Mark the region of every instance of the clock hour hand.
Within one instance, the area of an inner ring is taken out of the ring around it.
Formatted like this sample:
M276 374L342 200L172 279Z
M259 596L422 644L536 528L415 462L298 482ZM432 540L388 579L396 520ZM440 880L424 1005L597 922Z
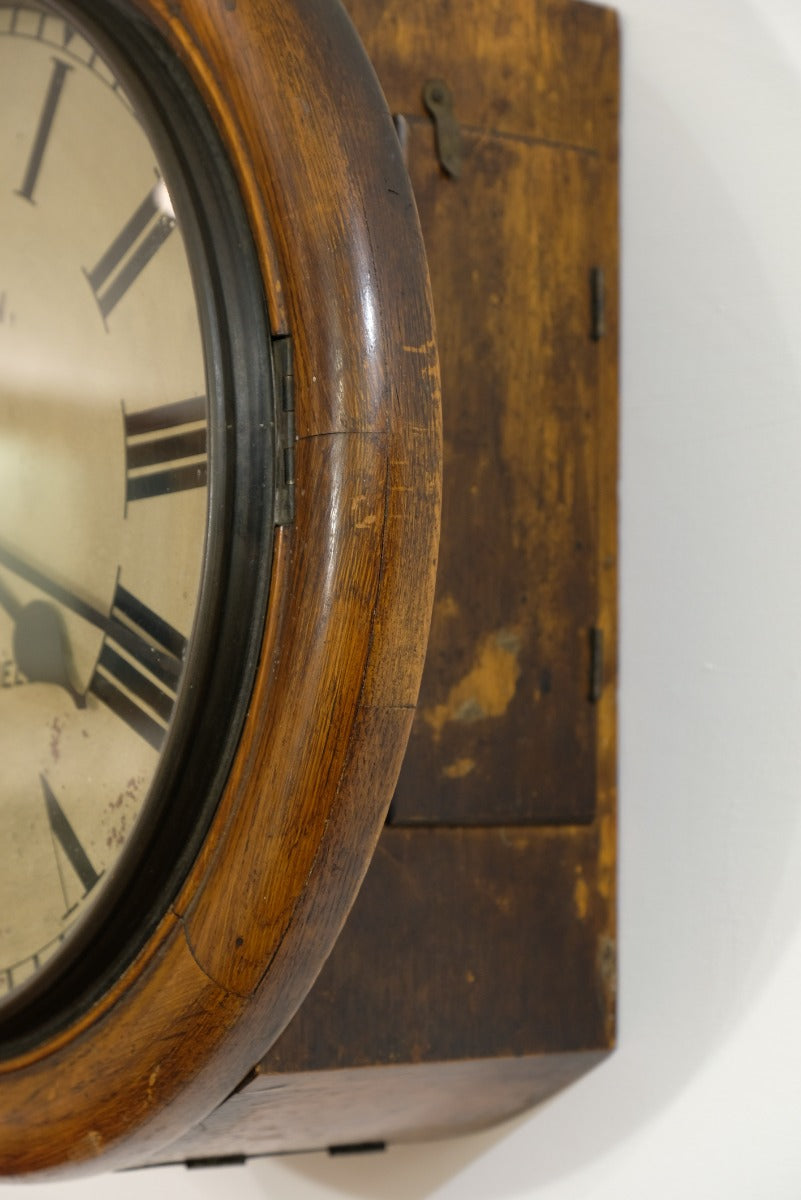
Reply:
M77 707L82 708L86 705L85 697L72 683L72 657L62 617L57 608L46 601L34 601L24 606L20 605L6 588L0 583L0 603L14 621L13 650L14 660L22 673L31 683L40 682L52 683L64 688L70 693Z
M112 646L100 660L102 666L120 679L122 670L126 685L142 697L143 689L150 694L151 684L146 677L131 681L132 670L139 676L139 664L158 682L156 689L163 693L154 700L157 709L167 703L170 709L177 689L186 649L186 638L118 583L111 612L104 613L0 543L0 566L41 591L56 604L38 603L51 611L51 617L29 616L31 632L25 634L24 649L30 663L34 656L32 645L46 636L54 648L58 640L64 647L62 658L63 667L57 680L51 670L49 679L66 687L80 706L85 698L67 682L71 674L71 654L59 607L68 609L112 639L128 658L121 659ZM0 578L0 602L18 626L26 610L13 600ZM17 659L20 668L28 674L21 661ZM57 637L56 626L63 631Z
M86 705L85 696L74 686L72 656L66 630L61 614L55 605L43 600L37 600L23 606L0 580L0 603L14 622L13 643L14 658L23 675L32 683L39 682L53 683L64 688L72 697L77 707L82 708ZM0 546L0 563L24 579L63 602L65 594L81 605L84 603Z
M0 581L0 605L8 614L15 623L23 607L6 587L1 579Z
M70 590L11 551L0 542L0 565L24 581L32 585L63 607L71 611L95 627L105 631L109 623L108 614L102 612ZM0 582L0 603L14 620L18 619L7 601L10 595ZM17 603L17 613L21 609Z
M73 668L71 652L62 616L54 605L46 601L34 601L23 607L16 620L13 638L13 651L16 662L25 677L31 682L44 682L59 685L69 692L78 708L86 708L86 697L72 683Z

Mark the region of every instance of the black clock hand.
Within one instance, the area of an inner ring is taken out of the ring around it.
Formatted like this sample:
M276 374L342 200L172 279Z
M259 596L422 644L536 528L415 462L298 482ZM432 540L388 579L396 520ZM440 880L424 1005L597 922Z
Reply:
M118 587L115 597L115 608L123 608L128 622L122 622L114 612L104 613L8 549L0 542L0 565L30 584L104 633L113 635L114 641L148 670L173 689L177 686L185 649L185 640L180 633L143 606L124 589ZM0 581L0 605L6 608L13 619L17 619L6 601L10 595Z
M29 681L52 683L62 687L70 693L77 707L85 707L86 699L72 683L72 657L63 620L57 608L46 601L34 601L23 607L0 581L0 604L8 613L14 623L13 642L13 654L18 667Z
M46 601L33 601L22 609L15 623L13 642L14 657L21 671L30 682L41 682L57 684L69 692L78 708L86 707L86 698L72 683L73 668L72 654L62 616L56 606Z
M8 614L15 623L23 607L6 587L0 579L0 605Z
M0 603L14 622L13 649L17 665L30 682L54 683L68 691L78 708L86 707L85 697L73 684L72 655L62 617L55 605L42 601L34 601L23 607L4 584L0 581ZM0 564L91 623L104 629L109 621L99 611L0 545Z
M65 587L0 544L0 564L19 578L32 585L62 606L68 609L95 627L105 631L109 624L108 614L102 612ZM10 595L0 582L0 602L12 618L16 620L15 613L6 601ZM16 612L20 612L20 606L16 603Z

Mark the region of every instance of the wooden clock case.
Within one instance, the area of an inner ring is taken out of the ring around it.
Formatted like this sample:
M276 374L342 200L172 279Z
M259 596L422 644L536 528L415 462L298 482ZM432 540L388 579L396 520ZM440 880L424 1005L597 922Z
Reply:
M345 0L399 128L422 227L431 277L441 366L444 444L442 526L434 612L420 696L387 824L344 930L298 1014L232 1097L155 1161L205 1162L304 1149L360 1150L482 1127L538 1103L601 1062L614 1046L616 1014L616 869L618 105L618 27L613 11L569 0L461 0L458 6L421 0ZM458 135L443 149L436 117L427 104L432 83L440 86Z
M263 267L273 333L294 339L297 516L278 532L262 661L244 736L211 834L180 895L131 971L80 1025L20 1062L0 1063L0 1168L8 1174L177 1162L216 1162L290 1150L360 1147L475 1128L537 1102L602 1060L615 1036L615 786L617 375L617 21L607 9L570 0L465 0L458 6L415 0L345 0L380 87L341 8L323 0L135 0L184 62L211 112L234 164ZM444 455L441 459L437 349L442 366ZM439 530L440 468L444 460L442 537Z

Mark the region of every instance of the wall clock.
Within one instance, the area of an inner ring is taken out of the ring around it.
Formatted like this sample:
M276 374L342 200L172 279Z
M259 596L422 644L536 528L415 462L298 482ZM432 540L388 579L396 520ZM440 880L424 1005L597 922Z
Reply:
M0 1170L8 1174L139 1162L185 1132L228 1094L289 1020L331 947L369 861L400 765L419 685L433 594L440 491L439 392L428 279L410 186L391 121L369 64L342 10L314 0L113 0L107 3L0 3L0 67L3 255L0 265L0 453L3 459L0 535L0 747Z
M398 127L427 248L441 365L444 445L442 522L434 610L420 695L390 814L354 906L317 980L284 1033L215 1112L147 1162L241 1161L251 1155L326 1148L352 1152L479 1128L542 1101L602 1061L614 1045L616 1020L615 807L618 144L619 44L616 13L599 5L566 0L346 0Z

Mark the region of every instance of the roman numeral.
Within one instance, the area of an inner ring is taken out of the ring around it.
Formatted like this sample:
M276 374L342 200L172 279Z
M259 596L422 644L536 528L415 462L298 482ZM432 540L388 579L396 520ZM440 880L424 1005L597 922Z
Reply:
M51 956L64 940L68 930L64 929L56 936L38 950L22 959L6 967L0 969L0 997L7 994L38 970ZM75 905L64 914L65 918L71 914ZM19 979L14 977L19 974Z
M38 24L35 36L38 41L49 43L53 41L52 32L52 14L42 12L39 16ZM76 30L65 20L62 21L63 28L61 43L65 50L76 34ZM23 6L15 5L12 15L11 24L11 32L15 33L18 29L18 20ZM25 15L29 17L34 14L28 8Z
M91 271L85 273L105 321L167 239L175 227L175 220L163 181L158 181Z
M207 482L207 407L205 395L192 398L125 415L126 475L127 479L126 500L130 502L204 486Z
M181 634L124 588L118 584L101 651L89 690L156 750L161 748L174 705L187 642Z
M58 846L69 863L83 888L83 898L95 887L100 878L46 779L44 775L40 773L40 781L53 843L59 877L67 911L64 916L68 915L76 905L70 905L69 892L63 870L61 857L58 852Z
M43 160L51 132L67 74L74 68L55 57L49 85L22 185L17 194L32 203Z

